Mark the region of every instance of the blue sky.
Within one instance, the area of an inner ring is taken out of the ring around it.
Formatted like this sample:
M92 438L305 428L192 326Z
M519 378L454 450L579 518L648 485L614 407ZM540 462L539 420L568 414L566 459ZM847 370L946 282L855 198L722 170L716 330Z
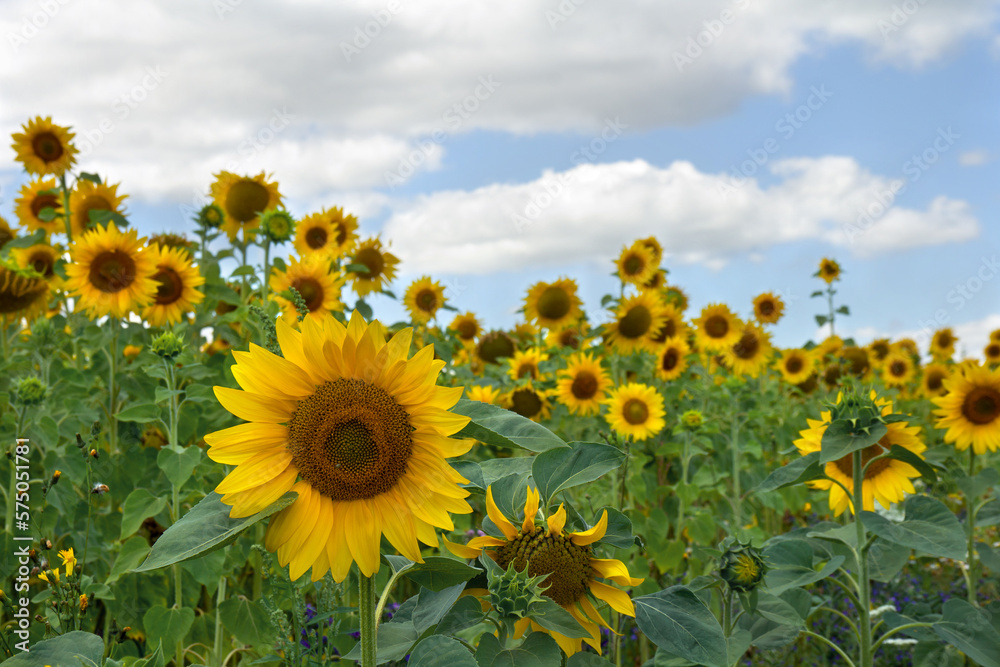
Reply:
M305 0L261 7L230 0L219 0L209 10L204 3L178 1L167 15L153 3L61 5L38 27L39 1L5 3L0 19L7 55L0 59L0 130L8 134L37 113L93 136L104 117L115 125L81 161L81 167L123 184L131 220L143 233L186 228L185 212L208 191L213 173L234 163L239 173L273 172L294 215L338 204L360 216L362 233L381 233L404 262L394 292L425 272L444 282L454 307L479 313L490 327L511 326L526 289L535 281L574 276L592 316L603 294L617 289L610 261L626 243L654 233L665 248L670 280L690 294L693 314L706 303L724 301L745 315L755 294L771 290L787 297L787 316L774 332L777 345L796 346L817 334L813 317L824 305L807 297L821 282L810 277L822 256L836 257L846 271L838 299L853 309L841 329L863 342L879 335L913 335L937 321L957 328L969 354L979 354L989 330L1000 327L1000 281L992 279L1000 247L1000 133L996 132L1000 88L997 2L792 2L786 0L689 3L511 2L502 9L443 0L419 6L358 0L333 7ZM22 177L10 158L0 164L1 214L9 218ZM905 186L868 228L857 225L858 213L896 182ZM564 184L527 227L511 221L554 182ZM291 119L254 151L240 150L276 117ZM409 154L422 162L402 184L386 184ZM404 315L399 305L381 297L373 302L379 316L392 321ZM679 68L675 63L692 38L708 42L698 57ZM376 35L348 59L343 50L365 26ZM470 99L475 110L461 118L448 109ZM742 164L753 168L752 180L734 185ZM602 149L588 158L577 151L588 144ZM734 19L720 29L716 21L727 10ZM912 158L933 158L921 168Z

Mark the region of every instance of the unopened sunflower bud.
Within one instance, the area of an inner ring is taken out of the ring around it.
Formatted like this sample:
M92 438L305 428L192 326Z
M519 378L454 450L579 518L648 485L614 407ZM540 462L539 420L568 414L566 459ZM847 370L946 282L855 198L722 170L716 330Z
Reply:
M60 470L56 470L53 474L49 482L49 486L50 488L56 484L59 480L62 474Z
M218 205L212 204L208 204L200 210L196 219L198 224L206 228L219 228L224 221L224 212Z
M27 406L37 405L43 401L47 392L47 385L39 378L33 376L30 376L19 379L15 387L15 403Z
M761 556L760 551L749 544L743 544L737 541L734 545L728 548L720 559L719 569L721 578L725 581L731 590L739 592L748 592L754 589L763 581L767 568Z
M543 594L545 587L539 584L549 575L528 576L527 567L523 567L520 572L515 569L515 563L512 561L502 575L495 575L489 572L489 583L490 597L492 606L500 612L501 616L523 618L529 614L530 607L534 604L543 600Z
M153 352L162 358L167 359L172 359L178 355L183 350L184 344L183 339L172 332L167 331L163 333L152 341L151 348Z
M91 433L93 437L97 436L101 433L102 429L102 425L100 421L96 420L92 423Z
M270 209L263 214L261 218L260 224L264 234L272 243L283 243L289 240L294 233L295 227L295 219L286 211L278 209Z
M700 427L704 421L702 413L700 411L691 409L682 414L680 420L682 425L687 429L694 430Z

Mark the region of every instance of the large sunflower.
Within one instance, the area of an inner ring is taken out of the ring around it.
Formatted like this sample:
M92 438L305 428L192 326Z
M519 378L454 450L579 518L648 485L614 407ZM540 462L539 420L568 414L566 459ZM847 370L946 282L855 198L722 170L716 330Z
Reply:
M444 545L459 558L478 558L484 551L505 570L512 565L516 571L522 572L527 568L528 577L548 575L542 583L544 594L566 609L589 633L590 637L582 639L566 637L560 633L543 628L528 617L518 620L514 632L519 636L529 629L550 634L564 652L571 656L581 650L583 641L601 653L601 627L610 628L587 594L606 602L617 612L634 617L634 606L627 593L600 581L604 579L622 586L635 587L644 579L631 577L626 565L617 559L598 559L593 556L593 544L600 541L607 532L608 518L606 509L595 526L580 532L565 532L567 513L562 503L556 512L544 518L546 526L536 525L541 497L537 490L528 487L520 530L497 508L490 485L486 494L487 514L504 537L486 535L474 538L466 545L456 544L444 539Z
M577 294L577 286L575 280L567 278L561 278L553 283L537 282L529 289L525 299L524 314L527 321L536 322L539 326L554 330L560 330L573 324L581 317L580 300Z
M7 316L25 317L30 322L40 313L44 311L47 305L50 286L48 282L32 269L26 269L18 266L10 260L0 260L0 315ZM6 332L0 332L0 335L6 335Z
M653 251L641 241L637 241L630 247L624 247L616 263L619 277L623 283L629 283L637 286L641 286L653 278L659 267Z
M766 292L757 296L753 301L755 318L762 324L773 324L778 322L783 315L785 306L783 300L778 296L770 292Z
M20 196L15 201L16 207L15 211L22 226L31 231L40 229L49 235L65 231L65 226L60 218L56 217L48 221L44 220L40 217L44 209L51 208L57 214L62 214L62 203L60 197L54 191L57 187L56 178L37 179L22 186L19 192Z
M892 350L892 346L890 340L885 338L881 338L872 341L867 347L869 358L873 366L880 367L883 361L889 354Z
M500 397L500 405L506 409L537 422L549 418L551 411L550 391L536 388L530 381L524 385L513 388Z
M829 284L831 284L835 281L839 280L842 271L840 266L834 259L825 258L821 260L819 268L815 276L819 277Z
M342 207L333 207L306 216L298 224L294 245L300 255L322 254L332 258L338 257L349 251L357 239L358 220L354 215L344 215Z
M177 323L198 304L204 300L204 294L195 288L205 284L205 278L200 275L198 268L193 265L191 257L183 248L162 246L154 243L150 248L156 268L153 279L158 284L154 302L143 310L142 317L153 326L160 326Z
M885 508L904 499L905 494L911 494L915 492L911 479L919 477L921 473L909 464L896 459L884 458L871 464L864 473L862 492L863 510L874 511L874 504L876 500ZM853 481L853 453L825 465L824 472L829 479L814 480L808 483L812 488L829 491L829 502L832 510L837 517L849 508L854 511L849 498L843 489L830 480L836 480L854 494ZM898 445L921 457L927 446L920 440L920 426L909 426L905 421L886 424L887 432L879 441L861 451L862 465L866 465L874 458L890 450L893 445ZM831 420L831 411L823 411L820 420L807 419L809 428L800 432L801 438L793 442L803 456L821 450L822 438ZM892 401L879 398L874 390L869 395L881 409L882 417L893 413ZM837 403L841 403L842 395L838 395Z
M283 358L251 344L249 352L234 352L233 374L244 391L216 386L215 394L225 409L250 422L207 435L208 454L215 462L238 466L215 488L236 518L250 516L271 504L290 490L299 494L294 503L271 518L264 542L295 580L311 568L314 582L330 571L337 582L344 581L354 561L366 577L378 572L382 535L405 557L422 563L418 542L437 546L434 528L454 529L449 513L471 513L462 484L466 482L445 460L468 452L473 441L449 438L468 423L469 418L448 412L462 394L462 387L444 388L434 383L445 362L434 360L433 347L428 345L408 360L412 329L404 329L385 343L381 326L368 325L355 310L346 328L330 316L304 319L301 334L279 319L276 330Z
M91 181L80 179L70 194L70 212L71 230L74 237L82 233L93 226L90 220L90 212L103 210L123 214L122 204L128 195L117 195L118 185L97 184Z
M441 284L433 280L428 276L424 276L412 282L405 292L403 302L414 323L425 324L435 317L436 313L445 304L444 288Z
M597 414L604 399L607 389L611 386L612 382L607 372L591 354L577 353L569 357L567 368L559 371L556 392L557 400L568 408L571 414L585 416Z
M770 341L770 336L759 325L752 323L745 323L740 331L740 338L731 345L726 347L723 352L726 365L734 375L747 375L751 377L757 377L765 370L770 362L773 351Z
M935 360L942 361L950 359L954 356L955 346L958 340L953 331L950 327L945 327L934 332L930 344L930 352Z
M470 310L465 313L457 315L448 326L450 330L454 331L456 336L464 347L473 347L477 336L481 333L482 328L480 322Z
M277 182L270 181L264 171L255 176L239 176L224 170L216 174L216 179L211 186L211 193L214 203L225 212L225 220L219 227L228 234L230 241L235 241L241 228L244 233L243 241L248 241L259 225L261 214L269 209L276 208L282 204L282 196L279 191Z
M616 309L615 319L605 325L605 335L613 347L622 353L627 354L642 350L652 350L655 343L654 338L664 324L664 305L656 294L649 292L640 292L639 294L623 299Z
M11 145L16 153L16 160L22 163L26 171L30 174L60 176L73 166L78 150L72 145L73 133L69 132L69 128L56 125L51 122L51 117L37 117L22 126L22 132L12 134L15 143Z
M696 326L696 340L700 349L711 351L721 351L738 342L742 334L740 321L725 304L708 304L702 311L699 318L693 321Z
M803 384L812 375L815 369L815 358L809 351L798 349L789 349L782 351L780 359L775 363L785 382L795 385Z
M606 401L608 408L606 418L611 428L620 434L632 437L635 441L642 441L658 434L665 426L664 398L654 388L640 383L627 383L613 390Z
M937 417L935 427L947 430L944 437L946 443L954 443L957 450L963 451L972 446L976 454L984 454L987 449L992 452L1000 448L1000 368L991 370L980 364L960 372L956 372L944 381L944 388L948 393L931 400L939 408L934 410Z
M539 368L539 364L544 361L548 360L549 356L540 350L534 348L522 351L516 351L513 357L508 360L509 367L507 373L514 381L526 378L533 380L538 380L541 376Z
M152 275L157 271L153 253L142 250L146 240L137 238L137 232L134 228L122 234L112 222L106 227L98 227L84 234L76 240L70 250L72 262L66 266L67 280L66 287L93 319L103 316L126 317L130 311L141 309L154 300L158 286Z
M310 317L320 322L330 313L343 309L344 304L340 300L341 290L346 278L339 274L330 272L330 260L321 254L298 259L292 257L286 271L275 271L270 278L270 288L277 295L291 288L297 290L308 308ZM275 296L283 311L283 316L289 323L294 323L298 317L298 312L293 302L281 296Z
M355 291L361 298L371 292L380 292L383 288L383 283L388 284L394 277L399 259L388 251L383 249L381 241L378 237L372 237L360 243L353 254L352 263L364 265L367 269L367 273L353 272L350 275Z
M662 380L667 381L675 380L681 376L688 366L688 356L691 352L690 347L684 338L670 337L665 340L657 352L657 364L655 370L656 375Z

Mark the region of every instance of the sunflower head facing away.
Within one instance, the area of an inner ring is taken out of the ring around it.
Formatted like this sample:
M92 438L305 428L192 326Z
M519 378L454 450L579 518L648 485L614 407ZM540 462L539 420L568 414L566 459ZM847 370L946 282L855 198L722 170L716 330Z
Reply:
M946 443L953 443L960 452L972 447L975 454L983 454L988 450L992 452L1000 449L1000 367L990 370L986 365L977 365L958 371L943 381L945 395L936 397L931 400L937 407L935 414L937 418L935 426L940 429L947 429L944 438Z
M75 135L69 132L69 128L56 125L51 122L51 118L39 116L22 125L22 132L13 134L14 143L12 147L16 153L16 160L22 164L29 174L60 176L73 166L78 149L71 143Z
M414 323L425 324L435 317L437 312L445 303L444 287L439 283L433 280L428 276L424 276L412 282L405 292L403 302Z
M62 281L55 271L56 265L62 253L60 248L43 243L24 248L16 248L11 250L10 254L22 268L30 268L39 274L55 287L60 285Z
M372 237L360 243L352 256L352 263L365 265L367 272L351 272L350 277L357 295L362 297L372 292L379 292L395 277L396 269L399 259L383 247L381 241L378 237Z
M115 317L126 317L130 311L141 309L153 301L158 289L158 283L152 278L157 269L152 252L142 250L146 239L139 239L134 228L122 234L112 222L106 227L98 227L84 234L76 240L70 250L72 262L66 266L67 280L66 287L92 319L107 315Z
M562 278L552 283L541 281L529 288L525 301L524 312L527 321L534 322L539 326L553 330L560 330L573 324L581 318L580 300L577 294L577 286L574 280L567 278Z
M25 317L29 322L46 309L50 287L48 282L39 274L32 269L26 269L18 266L11 260L0 260L0 315L7 316Z
M244 243L253 234L260 224L260 216L269 209L276 208L282 204L282 196L278 189L278 183L270 180L263 170L255 176L241 176L225 171L221 171L211 186L211 195L214 203L222 209L225 215L225 219L220 228L228 234L230 241L235 241L242 228L244 235Z
M300 333L279 318L276 331L283 358L252 344L248 352L234 351L233 375L244 390L215 387L221 405L246 423L207 435L208 455L216 462L237 466L216 488L235 517L251 516L290 491L298 493L295 502L270 518L264 543L296 579L311 568L313 582L329 571L337 582L344 580L354 562L366 577L378 572L382 535L405 557L422 563L418 542L437 547L435 528L455 529L449 513L471 513L462 484L467 482L445 460L468 452L472 441L451 439L470 419L449 412L464 390L437 386L436 379L446 362L436 360L430 344L409 358L412 329L404 329L386 342L382 325L369 324L355 311L346 327L330 316L304 319Z
M818 277L825 281L828 285L840 279L841 273L841 267L834 259L825 258L821 260L818 271L814 276Z
M543 628L528 617L518 620L514 627L518 637L529 629L550 634L566 654L571 656L581 650L583 641L601 653L601 627L610 627L591 600L604 601L617 612L634 617L634 606L628 594L599 580L603 579L622 586L631 587L639 585L644 579L631 577L626 565L617 559L594 558L593 545L606 536L608 517L606 509L596 525L584 531L572 532L565 530L567 515L564 505L560 504L556 512L544 518L544 526L538 523L540 496L537 490L528 487L520 528L507 518L496 505L491 485L486 496L487 514L501 534L475 537L466 545L456 544L445 539L445 547L461 558L477 558L484 552L503 570L514 569L531 577L547 576L542 583L543 593L569 612L590 635L582 639L569 637Z

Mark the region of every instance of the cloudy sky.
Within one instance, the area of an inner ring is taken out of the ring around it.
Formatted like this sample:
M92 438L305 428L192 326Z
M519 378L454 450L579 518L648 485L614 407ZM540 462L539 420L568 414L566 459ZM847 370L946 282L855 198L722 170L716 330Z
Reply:
M781 293L789 305L775 342L792 347L818 335L812 316L824 307L808 294L822 284L810 276L823 256L835 257L846 270L838 299L853 310L841 329L863 342L877 335L918 335L945 324L956 327L968 354L979 354L989 330L1000 327L1000 75L1000 2L981 0L645 0L371 1L137 0L5 0L0 5L0 133L7 136L38 114L75 129L81 168L122 184L131 222L144 233L191 230L190 212L204 203L214 172L273 173L292 213L301 216L322 207L343 206L360 217L362 234L379 234L404 261L395 292L423 273L443 281L453 306L482 314L489 326L511 326L526 289L537 280L576 277L589 310L597 319L601 295L618 289L611 262L625 244L653 233L665 245L669 281L688 291L694 309L722 300L745 316L761 291ZM5 141L0 168L0 214L10 217L22 176ZM391 321L403 315L398 303L376 297L376 314Z

